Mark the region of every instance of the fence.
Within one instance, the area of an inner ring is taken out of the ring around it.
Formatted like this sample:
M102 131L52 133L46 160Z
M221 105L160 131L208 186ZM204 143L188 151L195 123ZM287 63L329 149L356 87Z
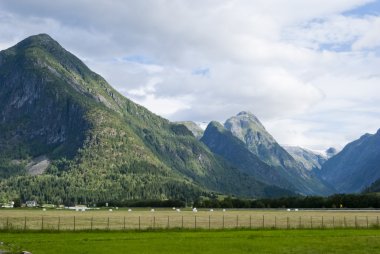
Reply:
M51 216L29 217L0 217L0 230L54 230L58 231L71 230L136 230L159 229L229 229L235 228L261 229L268 229L327 228L367 228L374 227L379 228L379 216L285 216L231 215L214 216L212 215L199 215L143 216L136 216L98 217L76 216Z

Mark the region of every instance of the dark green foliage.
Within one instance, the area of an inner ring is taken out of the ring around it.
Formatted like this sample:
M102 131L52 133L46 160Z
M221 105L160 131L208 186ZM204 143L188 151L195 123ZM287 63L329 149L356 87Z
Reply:
M125 207L150 207L165 208L169 208L174 207L179 208L186 207L186 201L178 200L130 200L122 202L117 200L109 202L108 201L108 206ZM99 206L105 206L105 203L100 203L96 205Z
M3 178L8 178L15 175L22 175L26 173L25 170L25 164L17 161L12 161L5 159L1 159L0 162L0 179Z
M338 194L327 197L315 196L296 196L267 199L260 199L254 200L235 198L227 197L222 200L209 198L203 199L204 200L199 199L195 202L194 206L202 208L278 208L342 208L353 208L380 208L380 195L374 194Z

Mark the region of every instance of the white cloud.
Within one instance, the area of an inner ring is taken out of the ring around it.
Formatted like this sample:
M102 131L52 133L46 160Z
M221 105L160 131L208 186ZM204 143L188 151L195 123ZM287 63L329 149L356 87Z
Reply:
M76 0L60 1L34 0L0 1L0 47L5 48L29 35L44 32L49 33L65 47L81 58L93 69L101 74L122 93L153 111L173 120L221 121L242 110L249 110L259 116L281 143L297 144L320 150L327 146L340 146L359 134L380 127L378 105L380 95L378 86L380 74L378 49L380 44L380 17L371 15L349 16L341 13L371 2L367 0L292 0L286 1L264 0L241 0L175 1L155 0L133 1L96 1ZM205 75L194 75L194 70L203 70Z

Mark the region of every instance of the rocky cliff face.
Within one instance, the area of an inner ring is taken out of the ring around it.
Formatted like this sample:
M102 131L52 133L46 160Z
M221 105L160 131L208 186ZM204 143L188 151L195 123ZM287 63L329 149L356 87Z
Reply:
M50 39L46 35L42 35L37 38L30 38L5 51L1 51L0 72L0 149L3 156L15 159L25 159L48 153L52 156L61 155L59 150L65 150L64 155L72 158L76 151L85 139L84 132L89 123L85 120L85 111L78 101L68 92L62 92L62 88L74 92L72 87L62 87L59 72L39 58L41 48L48 45L47 51L53 54L58 51L56 43L49 44Z
M274 185L294 191L298 189L290 183L282 171L270 166L261 160L246 147L245 143L240 140L227 130L218 122L211 122L206 129L201 141L207 145L211 151L223 157L234 166L246 173L267 184Z
M357 140L346 145L343 150L326 162L323 166L321 172L323 179L324 179L331 184L340 192L348 193L361 191L375 181L380 178L380 130L375 134L366 134Z
M301 193L323 195L332 193L335 190L329 186L316 174L305 169L301 162L297 161L282 147L275 140L266 130L256 116L249 112L240 112L239 114L229 119L225 122L224 127L243 142L250 151L267 164L278 169L282 174L287 176L287 178Z
M266 130L257 117L252 114L253 113L243 111L235 116L230 118L226 121L224 125L226 129L230 131L233 135L237 137L244 142L249 150L256 155L262 160L270 165L276 166L280 166L284 167L291 166L296 163L292 157L286 152Z

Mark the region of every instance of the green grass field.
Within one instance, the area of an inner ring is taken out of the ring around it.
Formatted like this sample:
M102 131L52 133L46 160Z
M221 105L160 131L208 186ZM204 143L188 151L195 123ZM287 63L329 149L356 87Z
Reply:
M337 230L327 229L322 230L318 229L312 230L306 229L302 230L251 230L205 231L175 231L135 232L131 231L125 232L112 231L106 232L30 232L18 233L0 232L0 241L10 244L17 250L27 250L35 254L68 253L72 254L99 253L106 254L135 253L141 254L148 253L172 253L176 254L189 253L214 253L218 254L247 253L329 253L380 253L380 231L373 229L341 229Z

